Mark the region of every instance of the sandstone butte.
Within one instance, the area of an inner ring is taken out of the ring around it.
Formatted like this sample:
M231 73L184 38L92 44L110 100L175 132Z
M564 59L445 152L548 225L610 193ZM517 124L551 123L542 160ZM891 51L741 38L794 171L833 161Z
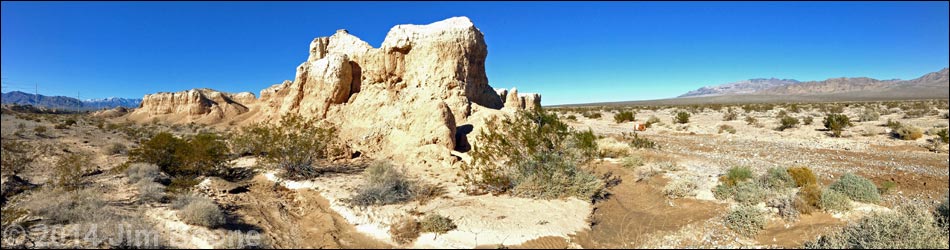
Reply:
M458 161L451 155L456 146L470 143L464 133L476 134L487 119L511 114L518 110L540 108L540 94L519 94L517 89L494 89L489 85L485 70L485 61L488 53L483 33L466 17L454 17L427 25L398 25L390 29L380 48L375 48L343 29L328 37L317 37L310 43L309 57L297 67L294 79L261 90L259 98L250 92L226 93L208 89L194 89L182 92L149 94L144 97L141 106L124 117L136 122L197 123L219 126L279 121L282 116L293 114L321 119L337 126L343 139L355 150L378 157L389 158L408 165L418 164L449 166ZM468 125L476 131L456 129Z

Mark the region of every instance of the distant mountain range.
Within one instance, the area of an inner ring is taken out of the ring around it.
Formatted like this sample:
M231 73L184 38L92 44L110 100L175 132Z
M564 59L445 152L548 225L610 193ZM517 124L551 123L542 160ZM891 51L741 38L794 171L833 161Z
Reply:
M143 99L132 99L111 97L110 98L79 100L75 98L63 96L50 96L38 95L17 91L2 93L2 104L8 104L31 105L39 107L55 108L73 110L88 110L109 109L117 107L137 108Z
M677 98L687 98L738 95L794 95L798 96L806 95L853 94L890 94L900 92L905 94L909 91L924 91L920 93L929 96L926 90L940 90L946 97L950 83L948 76L948 69L945 68L937 72L933 72L912 80L901 80L897 79L887 80L879 80L865 77L845 78L833 78L822 81L801 82L793 79L753 79L713 86L709 86L685 93Z

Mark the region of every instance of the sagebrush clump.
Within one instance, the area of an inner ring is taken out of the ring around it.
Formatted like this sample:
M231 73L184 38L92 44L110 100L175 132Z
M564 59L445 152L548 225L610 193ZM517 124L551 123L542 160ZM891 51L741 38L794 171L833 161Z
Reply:
M349 201L352 204L357 206L384 205L406 202L412 200L414 196L413 190L418 186L417 181L407 177L404 171L387 162L381 161L376 161L364 170L363 176L365 180L356 193Z
M915 205L907 205L896 209L896 211L880 213L865 217L856 222L851 223L839 230L820 237L815 241L806 243L804 247L810 249L948 249L948 232L946 228L939 225L933 214L922 207Z
M785 168L774 167L767 170L766 174L761 177L760 181L764 186L774 190L778 190L786 188L791 188L797 186L795 181Z
M865 178L851 173L847 173L838 180L830 185L829 189L837 191L855 201L869 203L877 203L880 199L880 195L875 184L869 180Z
M765 227L767 221L765 217L766 213L757 207L751 206L740 206L735 208L734 208L728 213L724 219L724 223L726 227L743 236L749 237L753 237Z
M192 199L178 212L178 217L184 222L188 224L202 226L210 228L216 228L222 226L226 223L226 218L224 212L210 199L201 197Z

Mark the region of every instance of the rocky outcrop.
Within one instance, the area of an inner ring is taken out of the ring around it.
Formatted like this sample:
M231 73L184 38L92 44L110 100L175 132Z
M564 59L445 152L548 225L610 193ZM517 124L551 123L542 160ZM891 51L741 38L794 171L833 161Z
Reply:
M143 121L156 118L170 122L192 122L213 123L248 112L248 108L242 104L235 101L234 95L209 89L194 89L186 91L171 93L165 92L147 95L143 97L141 106L130 114L130 119L135 120ZM246 95L238 95L237 99L243 100L246 99Z
M147 96L137 113L152 115L179 114L207 122L220 122L226 117L247 112L247 115L233 116L242 123L261 121L269 122L278 121L280 117L293 114L321 119L338 124L340 137L357 150L376 153L381 156L403 157L434 160L451 158L450 153L456 146L456 126L469 123L468 119L476 112L487 112L504 108L509 111L540 108L540 94L519 95L515 89L497 92L489 85L485 70L487 47L482 33L466 17L455 17L426 25L397 25L390 30L379 48L375 48L344 30L337 30L332 36L315 38L310 44L308 58L297 67L294 80L273 85L261 91L259 99L254 99L251 93L231 94L195 90L182 93L163 93Z

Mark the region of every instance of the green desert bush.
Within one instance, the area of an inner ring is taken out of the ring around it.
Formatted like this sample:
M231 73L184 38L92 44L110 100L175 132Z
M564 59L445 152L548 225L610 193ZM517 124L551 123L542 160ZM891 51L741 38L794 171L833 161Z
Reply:
M47 136L48 129L44 126L36 126L34 129L34 133L36 136L45 137Z
M643 158L638 155L629 155L631 156L624 157L621 161L621 165L626 168L629 169L633 169L639 167L641 167L645 165Z
M645 137L638 136L640 135L635 133L629 139L631 148L642 149L656 149L658 145L654 142Z
M627 111L621 111L621 112L613 116L616 123L620 123L632 121L635 121L635 115L633 112Z
M349 199L349 203L354 205L363 207L373 205L383 205L400 203L409 201L413 199L413 190L416 185L416 181L407 177L404 171L389 163L384 161L377 161L372 163L365 170L363 174L365 180L353 197Z
M948 129L944 128L946 129L939 130L936 134L940 140L944 143L950 143L950 138L948 138Z
M913 205L899 207L896 211L873 214L851 223L839 230L826 235L821 236L815 241L806 243L804 247L810 249L948 249L948 230L939 226L933 215L927 209Z
M821 193L820 203L820 207L825 210L843 212L851 210L851 199L845 195L839 192L832 189L826 189Z
M735 128L729 125L727 125L723 124L725 125L720 125L718 129L718 133L720 134L724 132L727 132L731 134L735 134L737 131Z
M736 166L727 170L727 174L721 177L721 181L725 184L729 186L735 186L739 183L752 178L753 176L752 170L750 168L742 166Z
M829 189L836 191L846 196L855 201L869 203L875 203L880 201L880 195L875 184L869 180L865 178L851 173L847 173L838 180L830 185Z
M751 206L741 206L734 208L728 213L724 219L724 223L726 227L743 236L749 237L753 237L764 228L767 222L766 213L757 207Z
M201 226L211 228L216 228L225 225L226 221L226 217L224 213L213 200L203 197L191 199L190 202L183 206L178 212L178 217L184 222L188 224Z
M878 187L878 192L882 195L888 194L897 187L896 183L892 181L885 181L881 183L880 187Z
M736 188L733 186L729 186L724 184L720 184L713 188L712 192L714 196L717 200L726 200L734 196L735 196Z
M582 113L582 116L589 119L598 119L602 117L602 113L601 112L593 111L587 111Z
M806 116L802 119L803 125L804 125L808 126L813 124L814 120L814 117L810 116Z
M587 156L591 152L596 153L596 141L584 136L580 136L554 115L539 110L531 112L519 112L514 118L496 119L488 121L485 128L481 133L482 143L475 143L469 153L472 158L471 163L463 165L460 173L465 181L469 191L474 193L483 192L499 193L510 192L516 196L531 198L551 199L572 196L586 200L602 194L605 183L588 171L580 167L593 157Z
M838 113L833 113L827 115L823 122L825 128L829 129L835 137L840 137L844 129L845 129L853 125L850 120L846 115Z
M887 127L891 129L892 130L896 130L904 126L903 125L901 122L888 119L888 120L885 125Z
M400 219L399 219L392 225L390 227L389 233L394 241L399 244L407 244L412 242L419 237L421 229L421 225L417 220L410 216L406 216Z
M892 137L903 140L915 140L919 139L923 137L923 130L917 127L912 126L908 125L903 125L892 132Z
M185 139L179 138L169 133L163 132L151 137L129 153L131 162L147 163L156 165L164 172L176 177L181 176L193 177L203 175L212 175L228 167L227 145L220 137L214 134L201 133Z
M796 187L803 187L814 184L817 184L817 178L810 168L804 167L795 167L787 169L788 173L794 181Z
M690 118L690 114L689 113L684 111L681 111L676 114L675 119L676 123L680 124L684 124L689 123Z
M799 123L799 119L789 116L784 116L779 119L780 123L780 125L776 130L780 131L784 131L784 130L797 127Z
M740 203L747 204L756 204L765 200L768 195L768 190L762 187L758 184L754 182L741 182L735 186L735 192L733 197L735 201Z
M449 231L453 230L457 228L456 224L449 218L436 214L429 214L420 221L420 232L432 232L438 234L443 234Z
M787 188L792 188L796 186L795 181L789 173L787 169L778 167L774 167L767 170L766 174L761 177L760 181L763 186L775 190L779 190Z

